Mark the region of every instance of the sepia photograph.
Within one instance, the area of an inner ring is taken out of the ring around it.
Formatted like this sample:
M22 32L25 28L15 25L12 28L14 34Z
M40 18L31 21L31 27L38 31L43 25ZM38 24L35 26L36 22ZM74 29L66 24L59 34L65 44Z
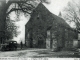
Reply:
M0 58L3 57L10 57L15 58L13 57L25 58L46 58L44 59L42 60L48 60L47 58L80 58L80 0L0 0ZM34 60L36 59L32 59ZM77 59L73 59L75 60Z

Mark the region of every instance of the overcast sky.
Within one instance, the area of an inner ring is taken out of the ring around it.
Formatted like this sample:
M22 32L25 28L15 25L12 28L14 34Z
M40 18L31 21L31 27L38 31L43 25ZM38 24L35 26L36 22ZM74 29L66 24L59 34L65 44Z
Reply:
M62 11L64 7L66 7L68 2L71 0L51 0L51 4L44 4L48 9L48 10L54 14L58 15L60 11Z

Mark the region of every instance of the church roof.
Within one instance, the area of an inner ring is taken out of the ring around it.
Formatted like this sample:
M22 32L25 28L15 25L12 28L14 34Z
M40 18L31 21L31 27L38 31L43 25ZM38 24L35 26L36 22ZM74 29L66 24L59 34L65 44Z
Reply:
M67 28L71 28L65 21L65 20L60 17L56 15L51 13L41 2L34 10L32 13L31 18L28 23L28 25L30 21L33 20L34 17L38 15L35 14L41 14L42 18L45 22L46 25L48 25L47 29L48 28L50 27L53 26L54 22L54 20L60 25L66 27ZM26 25L27 25L27 24L26 23Z
M55 19L57 23L61 24L66 27L69 28L71 28L66 22L64 19L52 13L41 3L40 3L35 10L36 11L42 13L43 17L44 15L44 20L45 18L49 20L49 21L53 19L53 23ZM34 12L34 11L33 10L33 12Z

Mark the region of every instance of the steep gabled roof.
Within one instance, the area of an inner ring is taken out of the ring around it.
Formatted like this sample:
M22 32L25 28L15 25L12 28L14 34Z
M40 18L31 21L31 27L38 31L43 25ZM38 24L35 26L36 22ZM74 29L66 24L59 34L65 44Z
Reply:
M60 23L58 24L65 26L63 27L71 28L65 21L64 19L56 15L51 13L42 3L40 3L35 10L37 12L41 12L43 16L41 16L45 18L44 19L52 20L53 18L53 23L55 19L57 23ZM34 11L33 10L33 12L34 12Z
M55 19L57 23L58 23L62 26L63 26L67 28L71 28L64 19L60 17L55 15L56 14L52 14L54 19Z
M32 14L29 22L28 23L32 20L34 20L32 19L36 16L38 15L36 14L41 14L42 20L46 21L45 22L45 26L46 24L48 29L50 27L53 26L54 19L59 25L66 27L67 28L71 28L65 21L65 20L59 17L54 14L52 14L41 2L34 10ZM33 21L33 22L34 22L35 21Z

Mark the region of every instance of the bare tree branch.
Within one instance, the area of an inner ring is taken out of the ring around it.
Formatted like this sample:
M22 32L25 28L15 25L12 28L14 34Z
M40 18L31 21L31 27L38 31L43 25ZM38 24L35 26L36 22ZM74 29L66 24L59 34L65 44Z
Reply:
M70 22L74 22L76 24L76 28L79 29L80 27L80 16L79 18L80 14L80 6L77 4L75 3L74 5L74 0L71 4L71 2L68 3L68 7L66 7L64 11L67 13L64 15L64 19L70 21ZM66 15L66 19L65 17Z

